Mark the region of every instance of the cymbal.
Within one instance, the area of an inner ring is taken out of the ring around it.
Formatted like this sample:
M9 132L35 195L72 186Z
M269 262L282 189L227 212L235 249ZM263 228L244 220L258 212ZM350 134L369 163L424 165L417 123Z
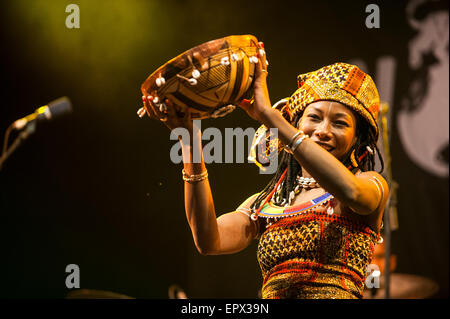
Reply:
M88 289L78 289L71 291L67 294L66 298L69 299L136 299L132 297L131 297L121 294L113 292L100 290Z
M175 284L173 284L169 287L168 291L169 299L187 299L187 296L183 289L179 286Z
M439 285L431 279L411 274L391 273L390 276L390 287L389 295L390 299L424 299L429 298L436 294L439 290ZM380 277L380 288L377 287L375 295L373 295L372 289L365 289L363 294L365 299L385 299L385 292L384 277Z

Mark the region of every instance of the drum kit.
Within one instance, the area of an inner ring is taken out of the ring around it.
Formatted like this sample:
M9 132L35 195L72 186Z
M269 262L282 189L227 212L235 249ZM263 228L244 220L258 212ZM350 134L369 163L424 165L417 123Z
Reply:
M137 299L132 297L122 294L109 291L92 289L78 289L71 291L66 295L66 299ZM182 288L176 284L172 284L168 289L168 295L169 299L188 299L186 294Z
M71 291L66 295L66 299L137 299L132 297L122 294L104 290L90 289L78 289ZM168 295L169 299L188 299L187 295L181 287L175 284L168 287Z
M66 299L135 299L135 298L125 295L109 291L92 289L77 289L72 291L71 291L66 295Z
M432 298L439 292L439 287L437 283L427 278L415 275L396 273L392 273L390 276L390 286L389 299L425 299ZM71 291L66 295L66 299L137 299L123 294L103 290L87 289L77 289L72 291ZM385 299L385 292L383 278L382 276L380 279L380 288L374 289L365 289L363 296L364 299ZM168 299L188 299L187 295L181 287L175 284L168 287Z
M420 276L409 274L395 273L391 273L390 278L389 299L423 299L432 298L439 292L439 287L437 283L430 279ZM365 289L364 293L364 299L385 299L385 288L384 277L381 275L380 282L380 288Z

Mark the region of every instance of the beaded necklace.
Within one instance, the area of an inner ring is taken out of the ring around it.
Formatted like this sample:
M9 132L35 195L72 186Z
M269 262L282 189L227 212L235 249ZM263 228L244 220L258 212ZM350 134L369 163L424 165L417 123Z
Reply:
M259 216L267 218L280 218L289 217L306 213L320 206L325 206L329 205L329 203L334 197L328 192L308 201L291 207L283 207L275 206L269 203L265 204L263 208L259 213ZM329 210L326 211L331 215L334 213Z
M292 194L294 194L294 190L290 196L289 203L284 206L286 207L277 207L270 204L270 202L275 192L279 191L281 185L287 173L287 169L286 169L272 191L266 199L264 203L258 208L258 210L251 214L251 218L256 221L259 216L265 218L274 219L274 221L278 220L279 218L283 218L297 215L306 213L322 205L327 207L328 205L327 212L331 216L334 212L334 208L335 204L334 197L328 192L318 197L301 204L290 207L287 207L290 205ZM308 183L308 186L303 188L310 188ZM273 223L268 223L267 227L268 226ZM318 187L318 185L314 187Z

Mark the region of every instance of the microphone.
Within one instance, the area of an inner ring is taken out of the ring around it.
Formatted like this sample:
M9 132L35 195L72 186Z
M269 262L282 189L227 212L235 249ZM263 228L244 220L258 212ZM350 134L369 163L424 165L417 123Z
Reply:
M72 105L68 97L62 97L55 100L46 105L40 107L33 113L15 121L12 125L14 129L19 130L26 126L30 122L36 120L49 120L64 113L68 113L72 111Z

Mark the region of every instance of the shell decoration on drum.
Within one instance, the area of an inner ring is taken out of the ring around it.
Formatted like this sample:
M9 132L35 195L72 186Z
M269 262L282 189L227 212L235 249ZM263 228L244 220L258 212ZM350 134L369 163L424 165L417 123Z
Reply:
M164 102L168 98L175 107L178 115L183 116L187 107L190 111L192 119L201 119L222 117L234 110L239 101L245 98L250 99L253 95L253 82L256 66L258 62L258 53L264 53L260 47L257 38L251 35L235 35L207 42L188 50L167 62L150 75L141 86L142 95L157 97L153 102L162 110L168 107Z

